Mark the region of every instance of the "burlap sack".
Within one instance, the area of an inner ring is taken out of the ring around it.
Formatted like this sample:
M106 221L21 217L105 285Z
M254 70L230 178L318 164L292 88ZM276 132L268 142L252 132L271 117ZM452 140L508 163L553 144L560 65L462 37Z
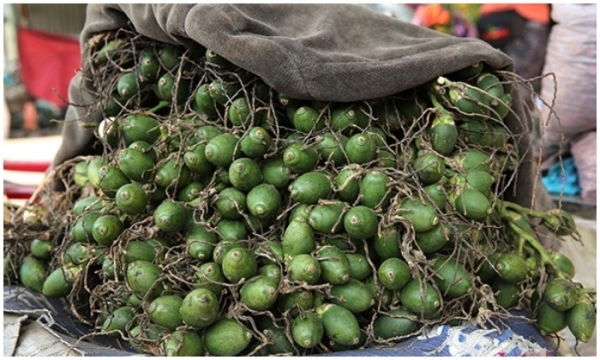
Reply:
M349 102L390 96L478 62L484 62L493 69L513 71L513 62L508 56L479 39L453 37L388 17L370 10L360 5L332 4L128 4L122 5L90 4L87 11L87 19L81 37L84 63L92 37L110 31L126 28L153 39L167 43L182 44L193 41L216 52L238 66L261 77L268 85L292 98L311 100ZM534 168L531 152L530 114L525 113L514 86L510 88L514 99L513 113L507 117L507 124L514 133L524 134L517 144L523 160L512 191L506 193L510 200L537 208L549 208L552 203L540 182ZM95 146L93 130L81 126L82 122L101 122L101 113L89 113L85 107L70 106L66 115L62 144L53 162L53 166L75 156L102 151L101 146ZM72 104L90 104L98 101L86 91L81 72L73 79L70 90Z

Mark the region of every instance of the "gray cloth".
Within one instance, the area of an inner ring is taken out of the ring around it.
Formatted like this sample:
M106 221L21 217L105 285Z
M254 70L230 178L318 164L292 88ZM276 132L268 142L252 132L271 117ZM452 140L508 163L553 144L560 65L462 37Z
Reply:
M87 18L81 37L81 44L84 56L92 36L126 27L157 41L178 44L194 41L216 52L238 66L262 78L268 85L292 98L311 100L349 102L390 96L481 61L493 69L513 71L513 62L508 56L479 39L453 37L422 27L397 20L370 10L361 5L341 4L128 4L122 5L90 4L87 11ZM529 114L524 113L521 102L516 100L513 109L518 116L508 115L508 126L515 133L526 134L518 143L524 162L520 169L514 193L518 203L528 206L532 204L536 176L534 172L529 149L531 143ZM64 128L64 141L53 162L54 166L72 157L92 152L93 130L81 128L81 121L100 122L100 113L89 114L84 107L69 107ZM70 94L73 104L93 103L96 99L84 90L81 73L71 83ZM511 89L514 98L518 99L515 89Z

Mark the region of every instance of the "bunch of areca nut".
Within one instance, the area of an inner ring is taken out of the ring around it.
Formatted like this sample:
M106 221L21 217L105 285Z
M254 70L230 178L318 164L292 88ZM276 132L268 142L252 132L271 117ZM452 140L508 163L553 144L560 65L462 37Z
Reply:
M542 247L531 224L540 224L559 236L578 238L572 216L564 210L537 211L507 200L503 196L514 180L520 159L516 144L521 134L512 134L503 120L512 110L512 99L505 86L510 73L490 70L481 62L390 97L347 103L292 99L214 52L199 45L172 46L121 30L100 40L84 69L99 101L89 111L102 111L105 120L94 125L102 154L76 157L55 170L68 190L61 197L62 210L39 214L50 227L29 221L29 236L21 237L21 247L6 245L5 273L46 296L67 298L74 316L97 330L128 342L138 351L158 355L306 355L386 345L421 334L426 328L441 324L480 323L514 316L511 309L527 310L543 334L555 334L567 327L579 341L588 341L595 328L595 289L586 289L572 280L575 268L567 257Z

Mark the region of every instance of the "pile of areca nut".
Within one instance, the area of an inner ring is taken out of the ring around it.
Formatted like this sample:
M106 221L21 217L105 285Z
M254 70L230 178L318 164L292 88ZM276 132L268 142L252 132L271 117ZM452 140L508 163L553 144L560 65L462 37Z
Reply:
M84 69L99 100L89 111L103 111L104 121L93 125L103 153L66 160L53 173L67 187L52 209L38 210L30 203L29 216L5 231L4 283L17 283L50 297L63 298L70 304L71 316L104 334L125 340L139 352L163 356L310 355L393 344L418 335L430 326L510 318L514 309L527 310L542 334L551 335L568 328L579 341L588 341L595 330L595 289L586 289L572 280L576 271L566 256L542 247L532 226L535 221L561 237L578 237L572 216L561 208L540 212L504 199L503 195L514 180L520 159L514 135L504 122L513 105L505 74L478 63L390 97L347 103L293 99L268 86L263 80L198 44L185 47L161 43L131 32L119 31L100 39Z

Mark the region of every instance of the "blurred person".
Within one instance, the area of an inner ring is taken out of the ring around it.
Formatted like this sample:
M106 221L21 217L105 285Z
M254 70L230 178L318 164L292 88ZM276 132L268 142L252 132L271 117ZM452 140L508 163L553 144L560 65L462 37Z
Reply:
M574 161L581 189L581 199L596 204L596 98L596 4L552 4L551 16L554 24L550 33L543 72L540 97L543 102L541 106L541 119L543 123L542 139L536 147L536 156L542 160L541 170L548 169L561 156L570 153Z

